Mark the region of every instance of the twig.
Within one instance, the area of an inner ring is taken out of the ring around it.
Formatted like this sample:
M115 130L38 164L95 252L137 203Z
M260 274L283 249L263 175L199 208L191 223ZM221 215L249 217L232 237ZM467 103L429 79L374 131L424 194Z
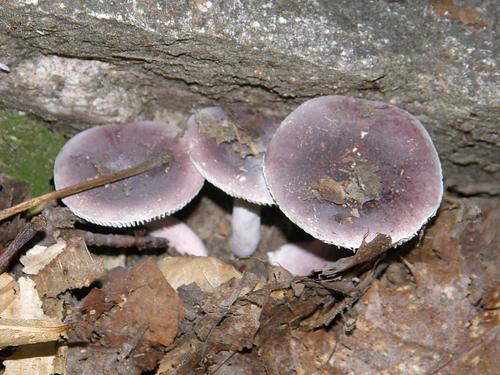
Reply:
M38 216L24 226L14 239L8 246L3 253L0 254L0 273L3 273L7 268L9 264L12 259L24 245L34 237L37 232L45 228L46 222L43 217Z
M136 349L139 343L150 326L148 324L144 324L139 327L139 328L137 333L135 337L134 337L129 341L125 342L122 347L121 352L118 356L117 358L118 362L120 362L129 357L132 352Z
M215 367L215 369L212 369L211 375L217 373L220 368L236 354L236 351L232 351L231 354L230 354Z
M78 235L82 236L86 244L90 246L104 246L114 248L130 248L134 247L140 249L159 249L168 247L168 240L164 238L151 236L137 236L117 234L106 234L94 233L87 231L76 229L67 229L68 232L73 235Z
M17 205L4 210L0 211L0 221L1 221L16 214L49 201L59 199L114 182L146 172L167 162L168 158L161 157L154 160L150 160L133 167L132 167L108 174L96 177L92 179L51 192L46 194L21 203Z

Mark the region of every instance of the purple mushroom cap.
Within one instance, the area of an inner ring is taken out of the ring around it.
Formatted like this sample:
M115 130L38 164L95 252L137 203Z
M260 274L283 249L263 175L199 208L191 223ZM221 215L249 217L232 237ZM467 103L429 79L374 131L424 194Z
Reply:
M268 191L262 171L263 157L266 148L281 120L276 117L265 116L257 112L217 107L208 107L191 116L188 122L187 136L191 142L189 154L198 171L211 183L231 196L257 204L270 205L274 203L272 198Z
M56 158L54 170L54 180L56 188L63 188L100 175L135 166L154 158L167 157L168 163L136 176L65 198L63 202L77 215L92 223L115 227L128 227L166 216L182 208L200 191L204 180L192 164L187 153L187 147L180 137L180 128L162 123L140 122L141 123L104 125L88 129L71 138L64 146Z
M379 233L390 235L394 245L402 243L409 239L436 213L441 201L443 189L441 167L437 152L427 132L417 119L408 113L396 107L380 102L337 96L326 96L307 101L290 114L279 127L268 147L264 163L264 174L271 193L280 208L288 218L313 236L325 242L356 250L364 240L369 241Z
M249 256L254 253L260 241L260 205L270 205L274 203L266 185L262 170L264 154L275 130L279 125L281 119L274 116L266 116L258 112L233 108L209 107L202 110L189 118L186 137L190 142L190 158L198 170L208 181L234 198L230 245L234 254L238 256Z

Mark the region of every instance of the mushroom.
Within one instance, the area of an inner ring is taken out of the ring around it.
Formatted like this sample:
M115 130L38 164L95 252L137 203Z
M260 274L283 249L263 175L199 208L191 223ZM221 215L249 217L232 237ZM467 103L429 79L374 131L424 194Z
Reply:
M203 243L196 233L186 224L172 216L157 220L148 225L151 231L147 234L156 237L161 237L167 239L169 243L169 246L174 247L178 253L185 255L202 256L208 256L207 250Z
M57 189L72 185L99 175L130 167L155 158L165 158L167 163L142 174L65 198L62 201L78 216L90 222L101 225L115 227L129 227L166 216L182 208L200 191L204 180L196 170L189 159L184 141L180 137L180 129L174 126L156 122L140 122L122 125L116 124L100 126L88 129L76 135L65 144L56 158L54 170L54 182Z
M318 240L313 240L294 243L288 243L281 246L278 250L266 253L270 263L274 265L279 265L287 270L294 275L299 276L305 276L314 271L319 270L333 263L338 258L331 248L332 246Z
M327 243L350 249L358 249L364 240L370 241L379 233L389 235L393 245L398 245L413 237L422 226L436 213L441 201L443 188L441 168L437 152L427 132L418 120L407 112L385 103L339 96L324 96L307 101L286 117L276 132L268 147L264 162L264 174L271 194L280 208L289 219L314 237Z
M208 107L191 116L188 121L188 129L186 135L190 141L189 154L192 161L202 176L215 186L234 197L232 217L232 230L230 245L234 254L238 256L249 256L254 253L260 241L260 205L273 205L273 200L267 189L262 172L262 165L263 155L271 138L281 119L261 114L254 111L232 108Z

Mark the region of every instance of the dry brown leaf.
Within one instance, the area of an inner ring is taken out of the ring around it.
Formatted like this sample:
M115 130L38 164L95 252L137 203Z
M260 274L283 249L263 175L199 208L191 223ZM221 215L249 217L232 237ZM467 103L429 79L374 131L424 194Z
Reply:
M329 374L333 367L326 364L336 344L334 333L321 330L311 332L301 327L301 323L328 303L333 303L333 298L327 290L317 283L317 290L304 289L300 296L296 296L290 284L291 278L274 273L270 273L266 283L259 290L255 287L263 281L253 273L245 272L240 279L234 279L220 286L210 295L198 304L198 309L192 309L199 316L192 319L194 327L176 341L176 346L164 356L160 364L157 374L182 375L191 373L224 374L245 374L255 373L284 374L296 371L301 374Z
M351 268L359 264L367 262L381 255L389 249L392 245L391 237L390 236L379 233L374 239L369 242L363 241L360 247L354 255L350 257L342 258L331 265L321 272L322 276L327 276L341 272Z
M251 349L253 345L253 339L260 325L260 318L262 307L248 301L244 301L235 304L228 309L227 315L213 331L208 340L211 346L217 347L217 350L233 352L245 349Z
M179 325L185 315L182 302L172 287L168 284L154 260L148 258L139 262L129 271L119 268L112 271L102 289L93 289L83 300L72 319L80 321L73 331L68 333L71 342L79 343L88 342L87 349L80 361L72 362L71 370L76 372L81 365L87 368L98 360L110 366L120 366L124 364L132 368L126 373L133 373L137 370L152 370L162 356L166 347L172 344L176 336ZM119 371L117 367L109 370ZM130 357L130 362L123 361Z
M69 327L56 321L35 319L8 319L2 318L0 321L0 347L3 347L16 345L31 344L43 342L55 341L59 339L60 334L66 330Z
M35 275L49 263L58 255L63 251L66 245L66 241L60 239L54 244L49 246L35 245L34 247L27 251L25 255L20 258L20 262L24 265L23 271L26 274Z
M268 332L266 340L259 347L260 359L265 365L267 373L276 374L288 374L307 375L311 374L324 375L335 374L333 367L327 364L338 343L333 330L302 331L298 329L294 329L286 324L279 326L275 326L272 330Z
M427 231L421 244L413 249L405 258L405 264L409 269L413 278L411 282L385 275L380 280L376 280L355 308L357 312L356 327L350 335L343 336L329 364L344 372L374 374L384 373L488 374L494 368L495 356L498 349L499 311L484 309L470 299L473 282L477 277L470 269L470 263L464 258L460 232L465 226L458 226L456 211L443 208L434 224ZM474 249L478 255L491 253L492 249L480 246Z
M0 274L0 313L6 309L14 300L19 292L19 285L12 276L7 273Z
M71 375L75 374L82 375L141 375L143 372L133 364L134 353L127 357L120 356L121 353L115 348L109 348L98 346L71 346L68 352L66 364L67 374Z
M241 274L233 267L213 257L164 257L158 261L158 265L163 274L171 286L175 289L183 285L194 283L200 287L204 292L213 292L215 288L233 278L241 279Z
M37 290L41 296L54 297L67 290L88 286L104 273L104 267L102 261L92 256L89 252L84 241L81 237L76 236L68 240L67 245L64 250L47 264L37 275L33 276L33 280L35 281Z
M194 353L200 353L203 349L203 344L201 341L197 340L195 335L192 334L187 337L185 336L181 342L179 342L173 350L167 353L159 363L159 366L156 372L157 375L173 375L186 373L190 373L191 369L195 367L197 358Z
M199 303L200 318L196 320L194 328L187 331L181 340L177 340L175 348L167 353L160 363L158 374L183 374L188 373L198 366L199 361L204 360L205 373L215 373L215 369L227 360L227 357L246 347L252 347L253 338L260 324L259 320L261 307L249 297L260 279L253 274L246 273L239 279L234 278L228 282L219 286L210 297ZM246 299L236 304L238 297ZM263 291L257 291L256 294L268 294Z

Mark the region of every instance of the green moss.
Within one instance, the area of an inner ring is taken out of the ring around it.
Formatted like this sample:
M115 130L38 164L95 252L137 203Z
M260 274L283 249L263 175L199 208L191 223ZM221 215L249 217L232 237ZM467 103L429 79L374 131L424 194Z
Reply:
M65 142L64 135L52 132L41 125L23 116L17 114L4 112L0 111L0 172L13 178L30 183L30 192L32 196L37 196L53 190L50 180L52 179L53 171L53 166L55 158L60 149Z

